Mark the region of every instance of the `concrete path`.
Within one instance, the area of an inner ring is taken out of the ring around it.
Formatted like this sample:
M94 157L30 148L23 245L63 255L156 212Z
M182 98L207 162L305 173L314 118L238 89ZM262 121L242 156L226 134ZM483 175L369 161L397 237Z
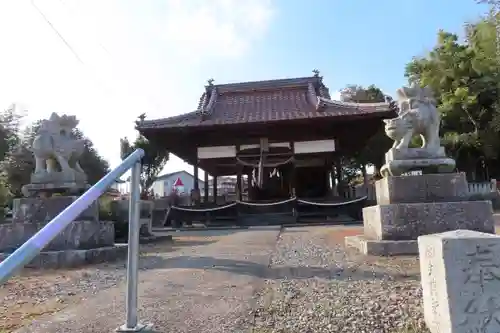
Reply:
M253 318L251 311L255 302L254 295L256 290L260 289L268 272L268 266L279 235L279 228L267 228L256 230L247 230L230 234L209 245L167 253L158 253L154 266L140 273L140 283L139 298L140 308L139 319L155 324L155 331L164 333L173 332L248 332L253 325ZM106 290L89 299L55 314L41 317L32 324L17 331L21 333L111 332L124 323L125 284Z

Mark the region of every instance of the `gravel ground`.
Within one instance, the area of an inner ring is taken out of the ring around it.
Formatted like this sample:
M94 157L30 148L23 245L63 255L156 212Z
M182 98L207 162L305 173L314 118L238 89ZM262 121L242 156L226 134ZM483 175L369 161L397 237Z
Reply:
M69 306L74 305L92 297L102 291L116 286L126 278L125 260L115 262L96 265L78 269L40 270L29 269L25 270L18 276L11 279L5 284L0 286L0 333L11 332L17 328L29 323L41 315L55 313ZM157 243L141 245L140 269L145 270L156 265L158 260L157 253L166 253L181 249L189 250L196 246L200 246L211 243L219 237L213 235L205 236L201 234L195 237L187 236L176 237L175 242L167 241L161 241Z
M165 243L144 245L141 261L144 294L142 300L146 317L165 327L173 327L181 320L175 331L197 325L184 320L198 320L206 332L220 332L223 324L232 325L236 323L234 316L247 317L252 333L311 333L320 332L427 333L423 322L418 261L415 257L382 258L362 256L345 250L343 246L344 236L362 233L360 227L335 227L288 228L281 233L273 253L274 238L265 252L258 253L247 242L256 242L255 235L224 238L220 231L197 233L180 233L173 244ZM101 304L100 298L123 300L122 288L111 288L123 281L125 274L124 261L69 271L27 271L0 289L0 333L11 332L44 314L71 313L70 308L83 315L88 313L84 305ZM256 295L250 289L252 283L260 285L265 278L264 288L257 288L256 307L252 310L243 307L238 310L239 302L248 306L247 294ZM252 248L253 259L265 262L263 268L243 255ZM87 314L94 322L102 324L97 314ZM170 285L158 285L158 279L177 286L173 291ZM249 332L246 325L240 330L230 329L231 332ZM216 242L213 246L192 248ZM97 332L97 330L81 330L81 332ZM121 317L124 311L115 309ZM233 316L223 315L233 310ZM201 311L195 304L203 304ZM109 314L108 310L96 312ZM45 333L51 330L38 330ZM269 268L265 269L269 259Z
M142 321L154 324L155 332L191 332L204 333L227 332L249 333L253 324L253 311L256 292L261 289L268 272L268 264L275 247L277 238L280 232L277 228L241 231L222 238L205 246L187 247L172 252L164 251L151 255L149 268L139 273L139 317ZM92 333L113 332L118 326L124 324L125 304L125 285L121 285L102 291L85 301L66 308L56 313L42 316L15 332L20 333ZM175 238L174 245L178 242Z
M255 311L255 324L254 333L360 332L373 333L414 332L422 333L427 331L423 319L418 262L414 257L388 259L362 256L346 251L343 247L343 237L361 232L359 228L312 227L288 229L283 232L278 241L275 252L271 259L270 269L273 279L267 280L265 288L259 292L258 306Z

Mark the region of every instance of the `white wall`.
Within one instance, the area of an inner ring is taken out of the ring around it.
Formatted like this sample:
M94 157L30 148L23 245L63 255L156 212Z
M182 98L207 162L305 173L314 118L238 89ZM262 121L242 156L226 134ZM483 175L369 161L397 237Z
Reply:
M186 194L190 194L192 189L194 189L194 176L186 172L178 172L180 173L175 173L168 177L159 180L154 182L152 188L155 194L161 196L167 196L171 193L172 187L179 177L184 186L182 193ZM199 189L202 194L204 190L204 182L201 180L199 180Z

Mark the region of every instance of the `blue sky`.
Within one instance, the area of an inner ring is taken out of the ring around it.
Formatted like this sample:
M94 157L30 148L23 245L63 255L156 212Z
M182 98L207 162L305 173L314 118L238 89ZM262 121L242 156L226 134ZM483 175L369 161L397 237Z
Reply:
M387 0L375 1L353 0L314 0L310 1L296 0L280 0L275 2L276 14L265 37L253 46L251 53L244 58L232 63L225 62L206 69L206 76L212 75L220 82L310 75L312 68L318 68L332 91L337 90L350 83L364 85L375 84L390 94L407 82L404 78L404 68L413 56L425 54L435 43L438 29L461 33L464 22L472 21L486 11L486 7L478 5L472 0Z
M76 115L80 122L79 126L94 143L99 152L115 166L119 163L119 139L126 136L132 139L136 136L134 121L140 113L146 113L149 119L171 116L191 111L196 107L206 81L211 78L220 83L304 76L311 75L314 68L319 69L332 94L348 84L377 85L390 95L405 82L404 68L414 55L422 55L433 46L439 29L461 33L465 22L474 20L488 9L470 0L341 0L60 0L2 0L0 4L0 44L4 51L0 53L0 107L6 108L15 101L19 109L27 112L26 122L49 117L51 112ZM192 169L174 156L167 165L165 172ZM77 56L65 45L43 15L70 45Z

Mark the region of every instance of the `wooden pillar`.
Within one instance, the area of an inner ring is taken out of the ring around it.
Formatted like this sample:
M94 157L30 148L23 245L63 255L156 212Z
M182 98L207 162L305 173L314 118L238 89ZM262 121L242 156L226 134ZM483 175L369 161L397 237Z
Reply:
M366 164L363 163L361 169L363 177L364 192L363 195L368 195L368 179L366 167Z
M331 193L331 195L336 196L336 184L335 177L334 162L335 158L333 153L328 159L328 164L329 176L331 185L330 189Z
M217 176L213 176L213 189L214 203L217 203Z
M253 199L253 192L252 187L253 189L252 180L252 170L250 167L247 173L247 199L248 201L252 201Z
M337 192L339 196L344 197L345 193L344 192L344 188L342 178L342 167L340 158L337 158L335 161L335 171L337 182Z
M208 173L206 170L204 173L204 203L208 203L209 193L209 184Z
M241 201L242 199L242 172L241 168L238 168L237 175L237 195L238 200Z
M199 169L197 164L195 164L194 167L194 188L195 190L199 190L199 173Z
M333 165L330 169L329 176L330 174L331 189L333 194L335 191L335 184L336 186L335 173L333 167Z
M242 166L238 164L237 167L237 181L236 186L237 200L242 201ZM239 144L237 147L236 145L236 154L239 155L240 148Z
M326 183L326 187L325 196L327 196L329 195L331 191L330 180L330 164L328 159L325 159L325 163L324 172Z
M292 162L292 168L290 174L290 195L291 197L295 197L296 195L296 164L294 159ZM294 154L294 142L291 142L290 144L291 150Z
M335 171L338 185L339 183L339 186L342 182L342 168L340 160L338 158L335 163Z

